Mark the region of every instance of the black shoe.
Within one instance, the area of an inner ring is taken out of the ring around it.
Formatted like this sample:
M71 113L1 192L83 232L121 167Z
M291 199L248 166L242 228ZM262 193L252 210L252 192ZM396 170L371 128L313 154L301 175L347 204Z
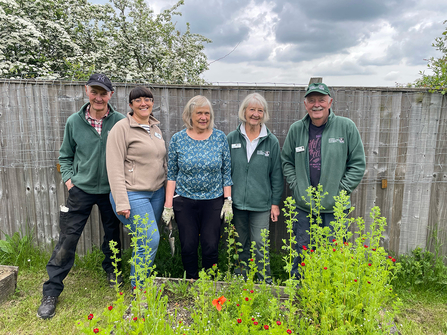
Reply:
M39 318L46 319L52 318L55 314L56 306L58 299L58 297L54 296L43 296L40 307L38 308L37 315Z
M107 273L107 280L109 284L110 287L113 288L117 285L120 287L122 285L123 281L122 276L120 275L117 276L114 272L110 272L112 273Z

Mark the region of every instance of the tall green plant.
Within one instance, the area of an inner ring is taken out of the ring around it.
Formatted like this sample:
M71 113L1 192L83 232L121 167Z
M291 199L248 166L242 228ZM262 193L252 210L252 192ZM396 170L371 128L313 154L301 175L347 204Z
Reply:
M353 219L347 217L346 209L350 199L343 190L339 196L335 197L336 203L334 210L335 222L331 222L332 230L328 227L322 228L318 223L311 223L311 241L308 248L304 248L299 271L301 275L300 304L303 311L300 334L382 334L388 332L392 325L393 319L397 312L400 302L393 290L391 283L396 271L399 267L394 258L388 255L380 243L386 223L386 219L380 216L380 210L377 206L373 208L370 215L373 221L368 232L362 218ZM309 193L313 196L307 201L311 205L319 206L320 187L319 192L312 188ZM356 226L354 235L348 229L352 225ZM320 209L315 207L314 213L319 213ZM354 243L348 242L353 235Z

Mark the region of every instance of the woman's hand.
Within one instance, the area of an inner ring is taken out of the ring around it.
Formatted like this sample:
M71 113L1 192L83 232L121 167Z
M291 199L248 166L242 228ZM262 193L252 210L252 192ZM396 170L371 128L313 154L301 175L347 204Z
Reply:
M130 216L130 209L126 209L128 210L125 210L117 212L118 215L123 215L127 220Z
M278 205L272 205L271 208L271 218L272 222L277 222L280 214L280 210Z
M164 209L162 215L162 220L166 223L164 224L168 225L172 219L174 219L174 214L173 207L164 207Z
M233 217L232 204L232 200L226 199L225 198L224 203L221 212L220 219L225 218L225 222L230 222L232 217Z

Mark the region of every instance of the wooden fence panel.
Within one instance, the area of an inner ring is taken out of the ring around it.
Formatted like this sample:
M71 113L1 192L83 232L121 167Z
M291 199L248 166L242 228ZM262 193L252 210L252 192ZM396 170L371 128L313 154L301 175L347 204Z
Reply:
M354 216L363 216L369 225L369 210L375 205L379 205L388 222L383 245L396 253L407 252L417 246L433 249L432 231L438 229L438 237L445 239L447 235L447 131L446 100L442 95L429 93L420 89L333 87L331 91L334 99L333 108L335 114L351 118L359 129L365 148L367 159L367 169L363 181L350 197L355 208ZM56 166L66 119L88 101L84 91L84 83L0 80L0 207L0 239L6 234L32 229L37 243L45 247L59 237L59 206L65 204L67 192ZM238 108L245 96L254 92L260 92L267 100L271 118L267 125L283 146L290 125L307 114L303 104L305 87L199 86L149 85L155 95L154 116L158 118L167 146L173 134L183 128L182 111L189 99L198 94L206 96L213 105L216 127L227 134L238 126ZM95 245L101 247L103 233L96 205L78 245L78 252L83 255ZM118 83L110 104L124 115L129 111L128 95L134 84ZM280 221L271 225L271 245L278 250L286 232L282 215ZM129 237L125 235L123 246L129 247ZM284 198L292 193L285 184ZM447 244L441 247L442 254L447 255ZM382 188L382 179L387 181L386 188Z

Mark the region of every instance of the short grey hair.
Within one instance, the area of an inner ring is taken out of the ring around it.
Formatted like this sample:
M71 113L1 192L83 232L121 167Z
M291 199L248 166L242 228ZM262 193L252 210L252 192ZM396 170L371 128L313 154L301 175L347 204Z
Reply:
M242 102L239 109L238 114L239 119L243 122L246 122L245 113L246 108L251 104L258 104L262 106L264 110L264 114L263 116L262 123L266 123L269 119L268 105L264 97L258 93L252 93L247 96Z
M192 115L194 111L198 108L207 106L210 110L210 123L208 129L213 129L214 127L214 112L212 106L210 102L206 97L199 95L197 95L190 99L186 105L182 114L182 118L185 125L187 129L191 129L193 128L191 120Z

